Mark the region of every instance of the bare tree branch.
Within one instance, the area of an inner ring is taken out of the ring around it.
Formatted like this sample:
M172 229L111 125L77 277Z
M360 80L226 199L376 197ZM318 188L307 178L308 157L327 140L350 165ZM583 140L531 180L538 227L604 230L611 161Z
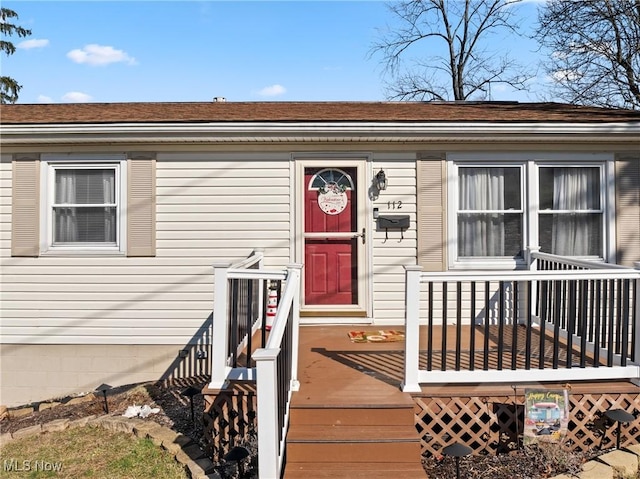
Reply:
M505 54L488 49L487 38L499 32L517 33L519 28L515 15L514 4L522 0L400 0L389 5L389 9L399 26L388 30L372 48L369 54L381 56L385 74L389 76L387 93L391 99L417 100L466 100L479 97L483 99L490 95L490 84L506 84L518 90L526 90L526 81L534 76L524 73L524 69Z
M544 69L554 81L553 91L556 96L571 103L601 106L640 109L640 0L551 0L539 10L536 39L551 52L544 64Z

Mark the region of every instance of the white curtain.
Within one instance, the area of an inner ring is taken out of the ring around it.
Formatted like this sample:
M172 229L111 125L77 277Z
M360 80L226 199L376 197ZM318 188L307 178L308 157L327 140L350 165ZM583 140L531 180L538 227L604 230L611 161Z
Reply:
M103 200L105 204L115 204L115 176L113 170L102 171ZM115 240L115 229L116 228L115 221L116 219L113 213L114 207L105 208L104 221L104 234L103 238L104 242L110 242Z
M505 236L504 213L483 213L482 211L504 209L504 168L459 168L459 210L478 211L459 214L458 228L460 256L505 256Z
M76 208L72 207L56 207L55 212L54 219L56 223L55 234L55 242L78 242L77 213ZM74 204L77 202L76 197L77 185L75 171L71 170L56 170L55 204Z
M599 189L599 170L595 168L554 168L553 209L569 211L598 209ZM573 256L588 255L591 251L593 246L592 242L597 240L598 234L597 229L599 222L592 222L594 215L587 213L570 213L568 214L554 214L552 228L552 253L565 256Z

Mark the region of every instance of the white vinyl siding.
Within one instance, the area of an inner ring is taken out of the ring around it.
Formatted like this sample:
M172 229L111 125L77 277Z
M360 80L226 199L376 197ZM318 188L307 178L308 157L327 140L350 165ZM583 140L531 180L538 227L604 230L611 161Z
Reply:
M160 153L156 155L155 190L155 257L11 257L12 165L10 155L2 155L0 187L0 250L2 274L3 341L8 343L113 344L194 344L199 331L212 318L213 262L238 260L247 256L256 248L264 249L266 268L283 268L293 260L292 187L291 153L201 153ZM418 257L416 210L417 170L416 153L375 153L371 155L370 176L383 169L390 185L377 199L369 200L368 212L377 207L380 214L410 215L410 228L401 236L400 231L375 231L375 221L370 213L367 233L373 321L378 324L401 324L404 317L404 265L415 265ZM620 201L631 202L624 226L632 244L638 233L632 227L637 214L633 187ZM447 253L443 245L442 251L432 251L435 255Z
M248 256L256 247L264 250L267 267L281 268L290 262L289 159L288 154L157 154L156 163L156 257L95 256L19 258L10 256L10 237L3 235L0 245L2 275L3 343L78 344L170 344L184 345L196 343L202 327L210 320L213 304L213 270L211 264L217 261L235 261ZM6 232L10 231L11 183L3 180L11 177L11 159L3 157L0 195L9 205L3 206L0 224Z
M284 267L290 260L289 165L288 156L279 154L248 155L160 154L158 158L157 187L157 245L159 257L196 257L207 258L207 263L240 259L248 256L256 248L264 248L266 267Z
M415 265L417 253L416 214L416 155L411 153L398 154L388 153L376 153L373 158L373 174L377 173L380 169L384 169L389 185L371 205L378 209L379 215L410 215L410 227L401 234L400 231L389 231L387 236L384 231L376 231L375 219L372 226L373 236L373 266L372 270L373 292L374 322L381 324L401 324L404 320L404 297L405 265Z

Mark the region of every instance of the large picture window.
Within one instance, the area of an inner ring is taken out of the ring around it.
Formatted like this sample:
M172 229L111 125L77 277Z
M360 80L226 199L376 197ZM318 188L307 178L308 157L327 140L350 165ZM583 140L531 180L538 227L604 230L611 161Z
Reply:
M606 237L607 208L608 200L607 161L569 161L560 155L557 162L547 158L541 160L517 158L507 162L501 153L494 158L450 161L449 180L449 267L467 267L472 268L517 266L524 265L526 248L539 246L541 251L564 256L607 259L606 248L611 239Z

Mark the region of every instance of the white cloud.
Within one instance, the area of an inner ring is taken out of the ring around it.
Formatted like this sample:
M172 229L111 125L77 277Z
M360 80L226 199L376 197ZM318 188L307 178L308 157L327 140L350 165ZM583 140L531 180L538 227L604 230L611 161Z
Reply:
M88 102L92 100L91 96L85 93L79 92L69 92L63 95L62 100L67 103L81 103Z
M279 84L275 84L270 86L265 87L258 92L258 95L263 96L269 97L278 96L282 95L286 93L286 88Z
M551 79L556 82L567 82L574 81L581 78L581 75L579 71L575 70L565 69L561 69L563 70L558 70L552 73Z
M17 44L16 48L23 49L27 49L41 48L45 47L49 45L49 39L28 39L30 40L25 40Z
M39 95L37 98L37 102L40 103L53 103L53 101L51 97L44 95Z
M115 49L110 46L105 46L94 44L89 44L81 49L76 49L67 53L67 57L77 63L95 66L107 65L111 63L116 63L123 62L133 66L137 63L135 58L131 57L124 51Z

